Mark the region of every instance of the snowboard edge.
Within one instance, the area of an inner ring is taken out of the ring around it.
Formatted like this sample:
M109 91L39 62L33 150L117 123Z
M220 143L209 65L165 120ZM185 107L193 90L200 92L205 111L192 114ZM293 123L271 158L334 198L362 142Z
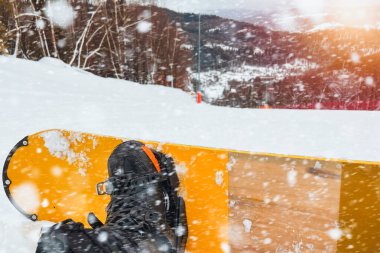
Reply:
M12 158L17 151L22 147L28 146L29 144L28 140L28 136L26 136L20 141L15 145L8 155L5 161L2 174L2 181L4 190L7 197L14 207L22 214L29 219L33 221L37 221L38 220L38 216L36 214L32 214L26 213L23 209L19 207L14 199L11 194L9 189L12 183L12 182L8 176L8 169Z

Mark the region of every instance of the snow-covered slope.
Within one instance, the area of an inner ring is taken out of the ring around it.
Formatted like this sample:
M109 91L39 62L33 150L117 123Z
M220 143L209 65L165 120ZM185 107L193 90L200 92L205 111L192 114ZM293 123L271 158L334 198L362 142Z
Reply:
M308 31L306 32L312 33L327 30L331 30L340 29L346 27L342 24L338 23L333 23L333 22L331 23L323 23L316 26Z
M57 60L45 59L39 62L33 62L6 57L0 57L0 160L2 164L10 150L23 136L45 129L61 128L100 134L187 144L244 150L277 153L380 161L379 129L380 112L310 111L234 109L211 106L206 104L196 105L192 97L182 91L153 85L144 86L125 81L101 78L79 70L71 68ZM0 252L34 252L40 224L26 221L9 203L4 193L0 190Z

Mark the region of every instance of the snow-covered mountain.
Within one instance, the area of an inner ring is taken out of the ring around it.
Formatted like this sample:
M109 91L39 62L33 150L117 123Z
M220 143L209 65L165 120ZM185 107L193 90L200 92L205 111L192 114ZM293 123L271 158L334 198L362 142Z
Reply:
M341 29L345 27L343 24L339 23L323 23L318 25L317 25L313 28L307 31L307 32L312 33L321 31L330 30L334 30Z
M337 22L327 22L313 23L304 27L301 32L282 31L269 28L266 24L243 22L214 15L203 15L201 19L201 86L207 101L219 105L238 107L256 107L268 102L271 106L288 107L295 105L315 104L322 102L338 104L334 108L345 109L347 104L357 101L365 101L369 103L374 103L380 99L377 95L380 73L377 68L368 68L379 57L380 47L380 30L370 28L350 27ZM188 42L182 46L194 55L192 66L189 71L192 85L198 81L197 69L198 37L198 15L189 13L178 13L165 9L161 9L179 24L188 37ZM355 77L358 85L352 88L348 101L333 89L330 85L332 80L339 86L345 86L340 80L335 80L336 72L349 72L350 76ZM270 101L262 96L254 93L264 85L273 90ZM372 86L368 88L363 80L373 79ZM237 89L231 86L229 82L234 82L242 88ZM258 77L266 82L254 81ZM247 11L242 11L240 19L244 16ZM274 14L260 16L271 18ZM241 79L242 71L244 76L251 78ZM377 107L370 105L371 111ZM249 68L259 70L252 72ZM260 69L268 69L268 71L260 71ZM268 77L269 72L274 75ZM277 69L279 73L272 72ZM301 91L297 88L302 86Z

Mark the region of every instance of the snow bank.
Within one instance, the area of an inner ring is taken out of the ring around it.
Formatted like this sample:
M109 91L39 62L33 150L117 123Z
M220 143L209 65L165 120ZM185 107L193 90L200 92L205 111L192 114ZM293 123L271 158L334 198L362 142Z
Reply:
M140 85L125 81L101 78L77 69L71 68L61 62L51 59L44 59L40 63L6 57L0 57L0 115L2 120L0 124L0 159L3 164L10 149L24 136L46 129L59 128L116 136L140 139L252 151L351 159L380 161L380 132L378 128L380 121L380 112L341 111L306 111L238 109L217 107L204 104L198 106L192 97L182 91L153 85ZM38 236L34 235L42 224L28 222L13 208L2 191L0 191L0 252L33 252ZM290 175L291 182L295 176Z

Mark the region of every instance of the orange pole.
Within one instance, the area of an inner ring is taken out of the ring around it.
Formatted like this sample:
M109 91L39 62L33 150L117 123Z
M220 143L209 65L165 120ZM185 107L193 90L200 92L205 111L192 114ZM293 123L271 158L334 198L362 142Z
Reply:
M197 103L200 104L202 103L202 95L200 91L198 91L197 94Z

